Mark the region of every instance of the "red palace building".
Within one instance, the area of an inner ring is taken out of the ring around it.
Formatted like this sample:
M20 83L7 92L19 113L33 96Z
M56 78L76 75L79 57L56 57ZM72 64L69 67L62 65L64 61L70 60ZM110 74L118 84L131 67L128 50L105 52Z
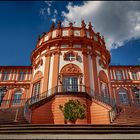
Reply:
M64 118L62 112L59 108L59 105L65 103L71 99L77 99L82 103L86 105L86 118L82 120L77 120L75 124L140 124L140 102L140 66L109 66L111 57L109 52L106 48L104 37L101 37L99 32L95 33L90 22L87 29L85 22L81 21L81 27L75 27L70 22L68 27L62 27L59 21L56 28L53 23L48 33L44 32L42 36L38 38L36 46L31 55L31 66L0 66L0 124L11 123L18 123L45 124L65 124Z

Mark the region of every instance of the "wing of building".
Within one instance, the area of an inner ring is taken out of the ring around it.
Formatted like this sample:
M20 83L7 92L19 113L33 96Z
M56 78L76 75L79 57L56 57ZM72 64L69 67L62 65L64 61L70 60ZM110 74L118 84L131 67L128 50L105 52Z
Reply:
M52 24L50 31L46 32L40 37L38 39L36 46L31 55L31 66L0 66L0 123L10 123L15 122L37 124L64 124L66 123L62 112L59 107L59 106L64 104L71 99L78 100L87 107L85 111L86 115L85 119L77 120L75 124L140 124L140 72L140 66L109 66L111 57L110 53L106 48L104 37L99 34L101 33L95 33L90 22L87 29L83 20L80 27L74 27L71 22L68 27L62 27L60 21L56 27Z

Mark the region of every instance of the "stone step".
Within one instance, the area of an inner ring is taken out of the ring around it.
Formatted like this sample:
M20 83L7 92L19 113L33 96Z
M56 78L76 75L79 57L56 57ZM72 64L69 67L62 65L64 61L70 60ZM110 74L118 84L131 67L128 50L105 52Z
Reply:
M122 125L140 125L140 121L139 123L137 122L113 122L114 126L115 124L119 125L117 124Z
M32 133L36 134L47 133L47 134L49 133L53 134L64 133L76 134L77 133L81 134L82 133L86 134L91 133L93 134L98 133L98 134L102 133L138 133L139 135L140 131L140 126L126 125L120 126L122 125L14 125L5 125L0 126L0 134L12 134L19 133L17 134L24 133L22 134L28 133Z
M119 122L117 123L124 122L129 122L127 123L132 122L138 122L139 124L140 120L129 120L125 119L127 120L115 120L114 123L115 123Z
M113 122L112 124L121 124L119 125L129 124L133 125L140 124L140 109L136 107L131 107L133 106L129 107L131 106L126 106L124 110L123 108L122 111L118 114L116 118Z
M20 108L15 107L14 108L10 108L0 109L0 124L17 124L22 123L20 124L26 123L27 123L27 122L23 115L24 109L23 107L18 107ZM18 108L17 122L14 121L16 117L17 110Z
M128 115L129 116L123 115L121 115L116 118L121 119L125 118L123 119L127 118L131 118L134 119L132 118L139 119L140 119L140 116Z

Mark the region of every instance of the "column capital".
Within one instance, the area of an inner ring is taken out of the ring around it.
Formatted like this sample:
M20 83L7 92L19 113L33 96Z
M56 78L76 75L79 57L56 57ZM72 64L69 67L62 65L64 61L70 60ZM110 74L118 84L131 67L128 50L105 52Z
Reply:
M50 52L49 52L45 54L45 57L49 57L53 54Z

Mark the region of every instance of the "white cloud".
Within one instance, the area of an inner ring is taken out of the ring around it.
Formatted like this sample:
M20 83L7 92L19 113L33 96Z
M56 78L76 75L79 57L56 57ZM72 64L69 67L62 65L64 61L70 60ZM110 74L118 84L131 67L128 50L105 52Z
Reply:
M58 13L58 12L55 8L54 13L56 16Z
M49 15L51 15L51 12L49 7L47 8L42 8L40 9L40 13L42 16L46 16L46 14Z
M50 8L48 6L47 11L48 15L51 15Z
M56 23L56 18L52 18L51 21L54 21L52 22Z
M45 14L46 8L41 8L40 10L40 14L43 15Z
M46 5L47 4L50 8L51 6L54 1L45 1Z
M48 5L46 6L45 7L40 9L40 14L45 17L47 16L51 16L53 18L51 20L54 22L56 22L56 15L58 15L58 13L57 9L52 9L51 7L53 2L56 2L54 1L46 1L44 2ZM51 13L52 11L53 13L54 14Z
M119 47L124 44L127 40L129 40L133 38L140 38L140 2L136 1L85 1L83 5L79 6L75 5L72 5L70 2L67 6L67 8L68 12L62 11L62 15L64 18L64 20L62 24L66 26L70 20L72 22L77 22L75 23L76 27L81 25L81 21L83 18L88 25L89 20L90 21L91 21L93 25L93 30L95 30L95 32L100 32L100 34L105 36L105 38L106 44L108 49L111 49Z

